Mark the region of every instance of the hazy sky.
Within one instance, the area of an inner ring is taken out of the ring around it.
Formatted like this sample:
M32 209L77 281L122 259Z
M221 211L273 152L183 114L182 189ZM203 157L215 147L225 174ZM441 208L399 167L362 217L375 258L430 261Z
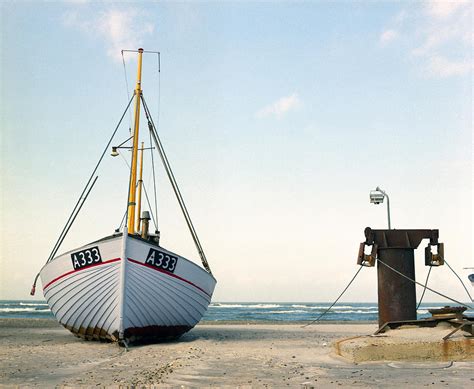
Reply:
M159 131L218 284L214 301L333 301L357 269L356 258L365 227L386 228L386 207L369 204L369 191L379 185L390 194L393 228L439 228L447 261L457 270L473 265L472 4L466 1L418 2L192 2L134 3L73 1L69 2L1 2L1 205L0 298L28 299L32 280L44 262L128 100L120 49L160 50L162 59ZM60 251L68 250L112 233L119 223L126 203L128 176L126 164L121 158L107 157L99 173L99 181ZM159 223L164 247L193 259L198 257L161 166L159 172ZM345 296L345 301L376 301L376 268L366 268ZM157 122L158 84L156 57L149 55L144 59L144 92ZM465 293L447 267L433 269L430 286L465 302ZM423 242L416 254L417 279L423 282L428 269L424 267ZM133 55L126 56L129 88L133 88L135 73ZM128 138L128 117L114 144ZM426 300L441 301L428 292Z

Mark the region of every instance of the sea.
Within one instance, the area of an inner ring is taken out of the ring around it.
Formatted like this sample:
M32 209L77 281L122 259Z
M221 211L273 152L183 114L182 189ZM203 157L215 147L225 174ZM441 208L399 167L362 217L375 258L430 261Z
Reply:
M323 303L273 302L212 302L203 318L203 321L220 322L303 322L315 320L323 314L333 304L327 302ZM377 303L341 303L336 305L322 317L319 321L358 322L377 322L378 310ZM41 318L45 319L54 318L46 302L42 301L22 300L0 300L0 318ZM418 310L418 318L424 318L432 316L428 310L434 308L439 308L453 304L441 303L422 303ZM474 315L474 310L468 310L464 314Z

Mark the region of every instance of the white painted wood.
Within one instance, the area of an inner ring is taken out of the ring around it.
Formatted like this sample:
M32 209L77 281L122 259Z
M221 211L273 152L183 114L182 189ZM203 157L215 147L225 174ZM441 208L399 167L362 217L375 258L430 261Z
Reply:
M177 335L188 330L196 325L205 313L210 302L216 282L212 276L199 266L188 260L165 249L137 238L126 236L116 236L108 239L92 243L60 255L44 266L40 273L45 298L58 321L76 335L92 339L107 339L115 341L140 341L142 337L152 336L157 338L171 334ZM74 271L71 253L98 246L102 257L102 263ZM173 273L155 267L145 262L151 248L176 256L178 260Z

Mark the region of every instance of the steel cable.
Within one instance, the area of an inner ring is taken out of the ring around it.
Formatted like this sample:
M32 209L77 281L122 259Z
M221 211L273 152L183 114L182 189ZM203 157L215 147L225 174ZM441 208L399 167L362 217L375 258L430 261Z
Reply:
M132 96L127 105L121 117L103 151L88 180L75 205L52 250L46 262L46 264L50 262L54 257L58 250L61 244L65 238L67 233L71 227L82 205L80 205L81 201L84 200L83 197L86 192L89 193L97 178L94 181L94 182L90 188L89 187L93 178L105 155L122 122L125 115L130 105L133 100L134 96ZM39 272L35 277L31 292L30 294L34 295L36 284L39 276Z
M129 88L125 62L124 57L124 51L122 50L121 52L123 65L124 71L124 76L125 80L127 97L127 101L130 99ZM132 119L131 115L131 111L129 111L129 127L131 130Z
M424 285L414 280L395 269L378 258L378 262L382 264L394 272L408 280L418 285L422 286ZM451 301L466 307L470 309L474 308L464 303L458 301L433 289L426 286L426 290L427 289L434 293Z
M148 122L150 131L152 133L153 139L158 150L160 156L173 189L178 201L180 207L182 211L193 240L195 244L203 265L206 270L211 274L212 273L203 249L194 227L178 185L163 147L147 105L142 94L141 97Z
M158 225L158 220L157 201L157 197L156 180L155 167L152 143L152 136L151 131L149 131L150 145L150 150L152 166L153 181L154 197L155 212L156 216L155 229L157 231L159 230ZM151 211L151 206L150 209Z
M304 328L315 323L315 322L319 322L320 319L329 312L332 308L339 300L343 295L355 279L364 266L360 265L359 269L357 271L353 277L341 293L329 308L328 308L321 314L315 319L309 323L301 327Z
M426 289L430 275L432 268L432 266L430 266L425 282L423 292L419 302L416 308L416 310L418 310L423 300L426 290Z
M462 285L464 289L469 297L472 303L474 301L471 296L468 290L464 284L462 280L459 276L449 264L443 257L443 259L444 261L449 268L456 276Z
M146 189L145 184L146 183L142 182L144 191L148 206L149 207L153 222L155 226L155 229L158 230L157 223L153 212L152 209L149 199Z
M132 96L121 117L119 121L101 155L95 167L80 196L59 237L53 249L48 258L47 263L53 258L59 248L58 244L61 240L61 238L68 226L68 225L73 217L82 198L92 180L93 176L94 176L108 149L119 128L126 113L134 97Z

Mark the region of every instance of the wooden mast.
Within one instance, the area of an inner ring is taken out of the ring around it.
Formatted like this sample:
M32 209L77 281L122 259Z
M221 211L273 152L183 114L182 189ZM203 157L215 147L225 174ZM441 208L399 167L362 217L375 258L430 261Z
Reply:
M140 106L141 94L142 93L141 86L142 60L143 49L141 47L138 52L137 81L135 91L135 116L134 120L133 143L132 156L131 171L129 189L128 214L127 222L128 230L128 234L135 234L135 218L136 196L137 168L138 147L139 133Z
M141 143L140 154L140 162L139 173L138 184L137 205L136 226L136 232L139 233L141 232L141 198L143 182L142 178L143 174L143 160L144 146L144 142Z

